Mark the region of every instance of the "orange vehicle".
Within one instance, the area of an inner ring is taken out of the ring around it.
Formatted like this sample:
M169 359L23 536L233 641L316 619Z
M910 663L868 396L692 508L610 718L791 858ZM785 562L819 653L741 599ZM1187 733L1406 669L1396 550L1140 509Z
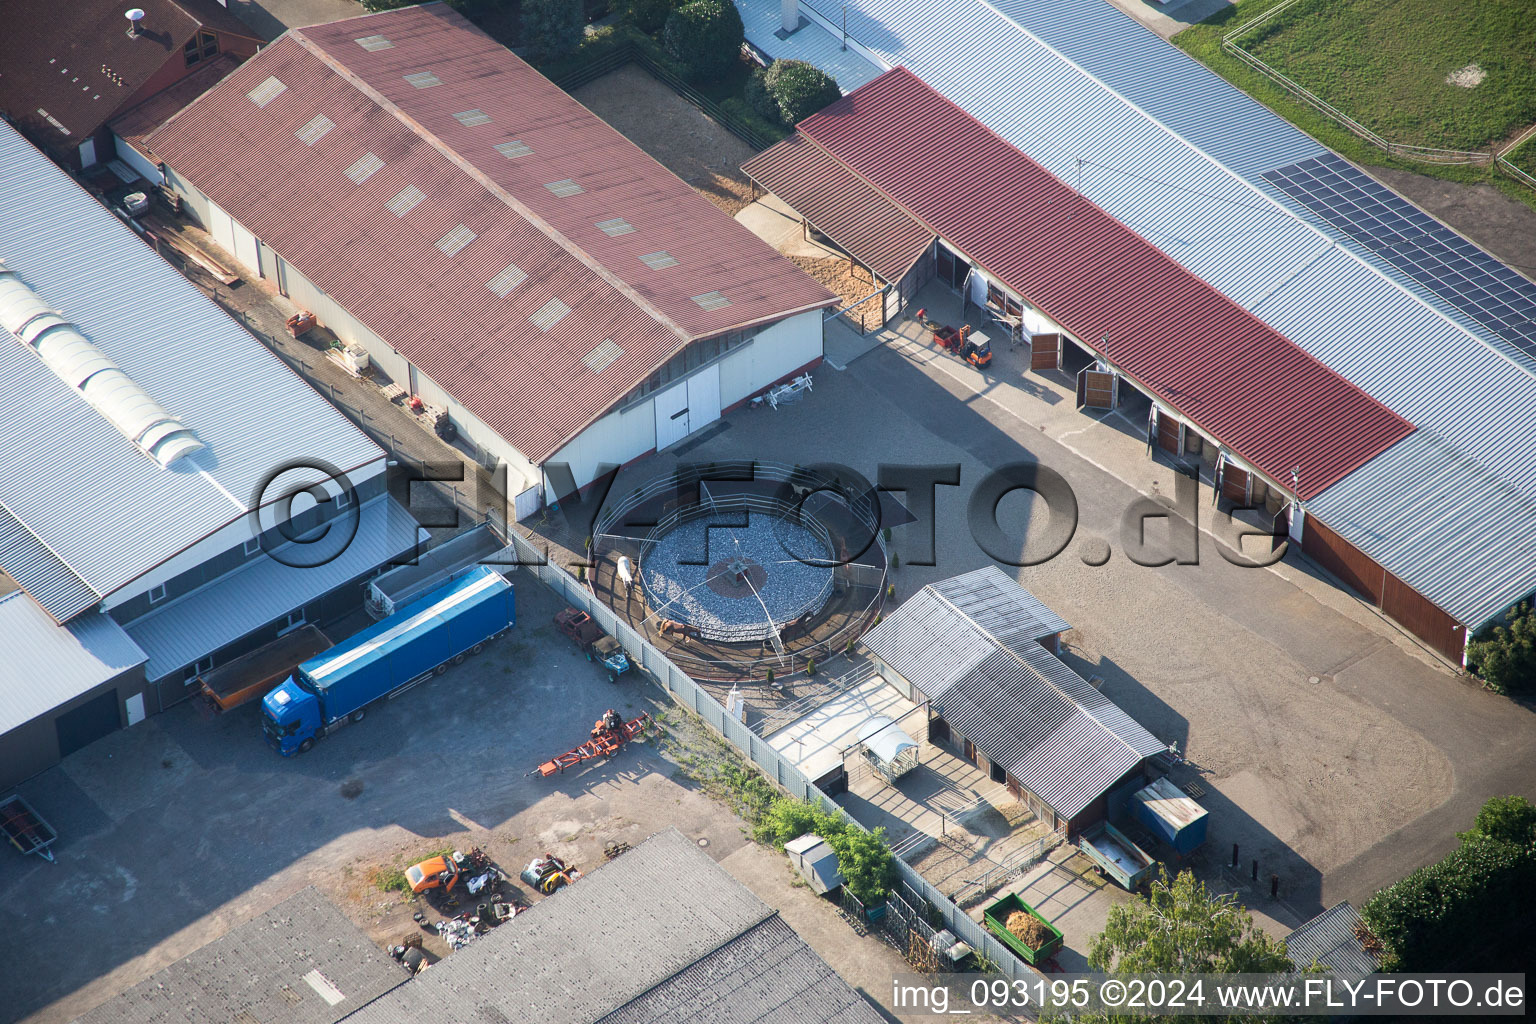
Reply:
M304 625L249 653L200 675L196 681L204 708L214 714L220 714L262 697L294 672L297 666L333 646L328 637L313 625Z
M480 895L501 880L501 872L478 847L466 854L455 850L451 855L432 857L407 868L405 874L414 894L421 894L436 890L443 895L448 895L462 884L471 895Z

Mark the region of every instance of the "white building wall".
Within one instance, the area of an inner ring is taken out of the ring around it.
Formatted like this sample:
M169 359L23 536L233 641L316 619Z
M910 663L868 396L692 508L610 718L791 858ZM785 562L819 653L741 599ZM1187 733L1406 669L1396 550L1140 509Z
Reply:
M823 356L823 322L821 310L810 310L774 324L756 336L750 344L726 357L720 364L720 388L722 409L729 407L795 370Z
M114 148L118 158L131 167L151 183L159 183L162 179L156 164L118 136L113 135Z

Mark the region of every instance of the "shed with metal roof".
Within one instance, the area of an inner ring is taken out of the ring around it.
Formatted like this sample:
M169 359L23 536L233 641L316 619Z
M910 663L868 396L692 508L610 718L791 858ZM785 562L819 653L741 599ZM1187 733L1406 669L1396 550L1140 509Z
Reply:
M1030 612L1039 602L994 568L925 587L867 633L861 640L884 676L929 702L929 740L949 738L1048 825L1072 834L1107 817L1109 792L1139 789L1147 782L1147 759L1166 751L1166 746L1042 645L1041 640L1056 637L1054 617ZM970 603L969 612L947 593L964 602L979 577L994 597Z
M1343 901L1304 923L1286 936L1287 952L1297 972L1305 971L1315 963L1332 972L1343 975L1370 975L1380 970L1380 965L1375 956L1365 949L1355 931L1364 924L1358 912L1348 901Z

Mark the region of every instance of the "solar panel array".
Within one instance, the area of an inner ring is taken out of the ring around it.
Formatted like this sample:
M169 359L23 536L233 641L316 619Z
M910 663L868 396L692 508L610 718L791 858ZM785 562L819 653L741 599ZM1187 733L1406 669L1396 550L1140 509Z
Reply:
M1343 160L1330 154L1264 173L1265 180L1368 249L1466 317L1483 326L1531 358L1536 359L1536 285Z

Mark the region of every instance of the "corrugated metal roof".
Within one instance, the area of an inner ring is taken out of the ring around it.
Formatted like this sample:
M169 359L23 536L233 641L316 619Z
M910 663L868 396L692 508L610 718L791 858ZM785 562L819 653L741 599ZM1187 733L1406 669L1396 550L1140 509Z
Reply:
M1363 920L1349 901L1343 901L1301 925L1285 938L1288 954L1297 972L1307 970L1314 962L1340 975L1370 975L1380 970L1380 965L1372 954L1365 950L1355 936L1354 929Z
M115 118L110 125L112 132L137 149L144 150L144 138L165 123L240 65L240 60L231 54L221 53L201 65L193 73Z
M688 341L837 302L836 297L508 51L442 4L429 4L288 32L147 141L158 155L535 462L542 461L623 397ZM572 310L557 331L545 335L528 323L533 312L556 298ZM583 358L610 337L625 355L599 374L584 365ZM512 261L529 278L501 299L485 286ZM304 146L294 132L322 112L338 125L312 146ZM342 172L367 152L384 163L361 187L348 183ZM259 110L244 92L273 74L288 88ZM427 196L404 217L389 216L384 205L409 185ZM446 256L437 243L460 224L477 233L456 255ZM653 272L638 257L664 247L679 265ZM493 111L495 121L468 127L453 116L471 106ZM366 31L385 33L394 46L369 52L353 40ZM689 298L714 289L726 294L730 306L704 310ZM419 90L402 75L433 71L444 84ZM636 230L612 237L595 225L622 216ZM520 141L530 152L504 160L497 146ZM568 179L580 192L545 187Z
M933 241L934 234L814 144L796 134L742 165L743 172L764 188L785 200L795 211L810 219L813 225L887 282L897 282Z
M1392 572L1472 628L1536 588L1536 562L1510 546L1499 528L1435 540L1435 521L1446 508L1482 508L1484 524L1497 523L1513 503L1521 520L1536 506L1536 453L1529 445L1536 408L1531 366L1478 324L1449 311L1415 282L1262 178L1266 172L1329 153L1321 146L1102 0L928 0L848 0L848 33L890 64L905 66L1184 266L1437 439L1425 445L1458 452L1457 459L1417 463L1412 493L1393 487L1404 466L1377 460L1356 471L1372 500L1335 529L1374 558L1386 537L1399 534L1424 541L1397 561ZM1489 589L1481 569L1488 562L1521 560L1499 591ZM1425 387L1425 366L1436 366L1435 386ZM836 15L829 0L803 0Z
M1070 629L1071 625L995 565L989 565L930 585L930 590L943 598L1010 650L1027 641L1033 643Z
M800 124L798 131L856 172L939 235L1078 337L1092 340L1123 372L1270 479L1288 483L1293 466L1300 466L1300 493L1310 498L1413 430L1408 423L1072 190L905 69L899 67ZM954 187L957 167L965 168L965 188Z
M670 827L519 916L513 926L497 928L351 1017L350 1024L392 1024L418 1020L493 1021L504 1024L590 1024L662 984L775 914L677 830ZM600 970L594 971L594 941L601 941ZM600 937L594 933L594 921L602 921Z
M778 915L768 918L633 1001L600 1018L598 1024L688 1024L702 1021L714 1024L878 1024L885 1019L805 943Z
M736 0L748 43L771 59L801 60L820 68L835 78L845 94L875 78L886 69L851 49L845 48L840 37L802 13L800 28L788 37L781 39L776 33L782 29L781 0Z
M133 380L192 430L207 448L166 469L159 467L9 332L0 332L0 389L27 398L0 411L0 449L5 451L6 473L0 476L0 505L25 531L0 527L0 565L60 620L77 614L178 552L243 515L273 471L295 463L321 461L349 471L384 457L380 449L80 187L5 124L0 127L0 253L23 282L56 307Z
M100 612L81 616L61 627L26 593L14 591L0 598L0 736L144 662L146 655L116 623Z
M978 571L924 588L863 637L865 648L928 696L931 708L987 756L1067 819L1075 816L1145 758L1167 747L1031 637L1040 626L1056 624L1034 612L1035 598L999 572L1000 581ZM947 586L1013 639L1006 645L939 592ZM1006 617L1011 605L1025 625ZM1002 601L1010 583L1020 593Z
M358 512L356 533L348 539L350 527L344 517L330 525L341 550L326 561L327 552L308 550L325 544L306 545L295 542L256 556L250 563L220 579L125 625L126 631L148 656L144 675L152 681L178 671L258 629L269 626L292 610L413 549L425 533L407 510L387 495L364 504Z
M331 1024L409 980L409 975L311 885L75 1020L75 1024L159 1024L173 1020L184 1024Z

